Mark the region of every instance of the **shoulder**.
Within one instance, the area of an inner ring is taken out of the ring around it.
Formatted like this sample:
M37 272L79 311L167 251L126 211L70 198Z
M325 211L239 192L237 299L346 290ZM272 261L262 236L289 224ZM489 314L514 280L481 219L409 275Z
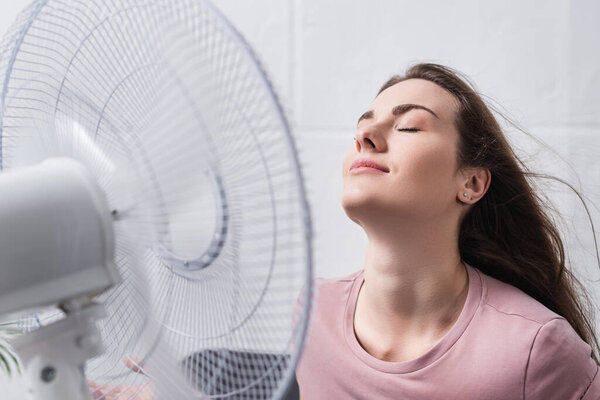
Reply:
M600 380L597 376L598 366L592 358L592 348L582 340L566 319L555 313L533 298L517 288L488 276L478 271L483 283L482 307L489 316L488 322L493 321L497 328L507 335L505 339L513 344L514 349L523 352L525 367L523 373L524 388L523 395L525 400L538 399L600 399Z
M315 281L321 286L327 286L327 287L352 284L354 281L362 276L364 270L361 269L341 277L327 278L317 278Z
M335 305L341 305L344 298L347 298L357 278L361 278L363 270L359 270L348 275L337 278L325 278L319 277L312 280L311 287L311 304L317 308L312 311L322 310L324 307L328 309ZM300 308L305 295L306 285L301 290L296 302L296 314Z
M537 329L542 325L550 321L561 317L538 301L514 286L498 280L478 271L481 277L484 289L483 294L483 305L492 309L499 313L509 317L530 321L532 329Z
M313 280L312 289L312 309L311 318L318 323L316 329L323 329L325 325L335 324L343 318L345 310L351 297L352 290L356 287L357 280L362 278L362 269L351 274L342 277L334 278L317 278Z
M573 399L596 399L600 397L600 380L597 376L598 366L591 357L591 347L581 339L568 322L562 318L557 318L542 324L532 344L525 373L525 381L524 394L525 399L546 399L550 398Z
M349 292L357 279L362 277L363 270L359 270L341 277L329 278L316 278L313 285L316 298L328 298L332 296L336 297L341 294Z

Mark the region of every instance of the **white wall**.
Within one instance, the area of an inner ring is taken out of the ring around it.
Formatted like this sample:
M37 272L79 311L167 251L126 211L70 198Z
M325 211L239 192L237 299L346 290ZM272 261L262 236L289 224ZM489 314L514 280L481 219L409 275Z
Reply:
M469 1L325 0L256 1L253 6L239 6L237 0L220 0L216 2L247 37L267 66L285 104L290 110L301 152L315 226L316 275L327 277L344 275L362 267L365 244L363 232L346 217L340 205L341 187L341 160L353 140L355 122L371 101L380 85L392 74L402 72L409 64L419 61L434 61L450 65L467 74L493 103L528 132L548 143L560 156L555 155L515 129L507 129L507 135L528 161L542 171L566 178L600 207L600 51L597 47L598 28L594 18L600 11L600 3L592 1ZM573 258L594 277L600 276L593 251L593 237L582 208L574 194L556 187L548 191L564 214L570 231L565 230ZM600 229L599 213L595 209L594 220Z
M542 149L524 134L509 130L509 136L516 146L531 154L531 161L547 172L566 177L600 207L600 51L596 43L600 32L594 17L600 14L600 3L593 1L483 1L317 0L214 0L252 44L266 66L292 121L299 146L309 193L315 231L316 275L326 277L344 275L363 267L365 240L363 232L346 217L340 205L341 188L341 160L353 140L355 122L371 101L380 85L392 74L402 72L408 65L417 61L434 61L450 65L469 75L479 88L525 129L553 146L566 162ZM578 234L581 244L573 244L573 257L589 268L595 277L600 276L593 254L591 232L573 195L555 194L562 208L575 221L566 223ZM22 0L0 0L0 30L4 31L19 9L29 2ZM595 221L600 229L600 219L595 209Z

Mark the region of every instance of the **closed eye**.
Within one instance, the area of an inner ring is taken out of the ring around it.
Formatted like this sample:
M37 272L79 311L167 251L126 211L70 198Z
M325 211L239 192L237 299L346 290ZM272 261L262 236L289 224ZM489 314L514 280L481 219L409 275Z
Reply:
M417 132L420 130L417 128L400 128L396 130L399 130L397 131L413 132Z

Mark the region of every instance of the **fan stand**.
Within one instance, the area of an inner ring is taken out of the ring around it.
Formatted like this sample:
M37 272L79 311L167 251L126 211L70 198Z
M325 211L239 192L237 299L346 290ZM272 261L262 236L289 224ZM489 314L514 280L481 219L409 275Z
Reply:
M51 399L88 400L92 397L85 379L84 368L86 361L102 353L104 349L99 331L96 325L96 321L106 316L105 306L94 303L86 297L83 299L71 301L62 307L66 314L64 319L18 337L11 341L21 358L24 373L29 387L27 391L30 397L36 399Z

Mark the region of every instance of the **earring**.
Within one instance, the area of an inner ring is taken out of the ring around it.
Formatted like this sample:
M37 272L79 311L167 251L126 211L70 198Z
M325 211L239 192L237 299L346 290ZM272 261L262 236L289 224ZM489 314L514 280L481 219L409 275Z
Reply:
M466 192L464 192L463 195L463 197L467 197L468 196Z

